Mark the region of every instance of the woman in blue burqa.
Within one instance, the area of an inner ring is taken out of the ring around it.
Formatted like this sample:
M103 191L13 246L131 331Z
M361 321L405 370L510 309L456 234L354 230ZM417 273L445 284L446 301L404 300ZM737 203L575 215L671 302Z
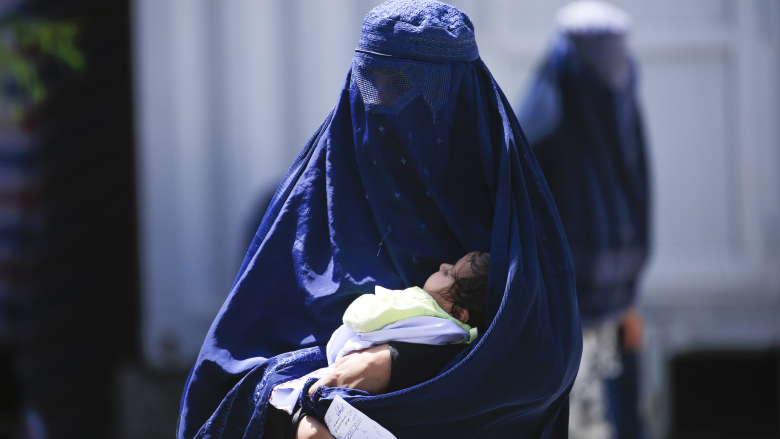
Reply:
M507 100L479 56L471 20L456 8L431 0L390 0L371 11L365 19L359 44L336 106L300 154L279 187L258 230L227 299L211 327L183 393L178 438L269 438L269 394L276 385L325 366L325 346L348 305L359 295L373 292L376 284L392 290L421 285L443 262L453 262L471 250L490 249L489 277L484 309L487 330L423 381L400 386L387 344L352 354L329 375L304 390L300 403L306 416L321 418L337 395L400 438L486 438L507 437L566 438L568 421L568 394L578 369L582 342L571 259L556 208L538 166ZM411 355L420 366L430 361L420 353Z
M590 0L572 2L559 11L556 18L558 34L532 83L519 115L557 205L568 240L576 274L576 288L583 328L584 348L579 374L571 392L570 437L574 439L610 439L616 437L637 437L639 430L634 385L628 377L635 368L633 356L641 345L641 318L634 307L638 280L647 259L649 248L649 188L640 108L637 98L637 69L626 43L631 17L612 5ZM622 374L623 378L615 384L613 380ZM609 389L608 385L618 384L616 389Z

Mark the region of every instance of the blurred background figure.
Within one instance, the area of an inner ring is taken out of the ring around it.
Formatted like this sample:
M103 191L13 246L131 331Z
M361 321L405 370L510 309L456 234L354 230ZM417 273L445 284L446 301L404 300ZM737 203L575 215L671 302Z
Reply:
M129 11L127 2L56 0L5 1L0 2L0 437L18 439L103 438L112 436L118 397L114 381L120 362L132 359L136 352L137 306L133 149L129 37Z
M558 11L556 21L558 34L519 111L520 122L535 152L559 211L574 262L578 300L583 326L584 349L579 373L570 396L570 438L578 439L638 438L636 391L630 401L609 400L621 392L608 392L607 384L636 384L636 368L625 369L620 355L624 351L633 358L641 344L642 319L634 307L639 277L647 259L649 244L649 188L643 128L637 97L637 67L629 53L625 40L630 26L630 17L618 8L602 2L584 0L572 3ZM627 424L631 424L620 432L615 427ZM618 407L622 422L615 422Z

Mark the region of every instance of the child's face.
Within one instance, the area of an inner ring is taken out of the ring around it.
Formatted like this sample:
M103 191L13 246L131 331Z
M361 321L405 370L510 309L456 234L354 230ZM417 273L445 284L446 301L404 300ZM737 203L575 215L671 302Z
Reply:
M439 270L431 275L424 284L423 288L437 303L446 312L452 314L453 304L447 300L450 288L452 287L456 275L460 278L467 278L471 276L471 260L474 253L469 253L461 258L453 265L444 263L440 266Z

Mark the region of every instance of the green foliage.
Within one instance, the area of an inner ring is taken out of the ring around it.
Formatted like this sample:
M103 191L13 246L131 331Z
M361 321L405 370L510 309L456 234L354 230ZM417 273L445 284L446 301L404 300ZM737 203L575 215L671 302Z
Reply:
M28 100L35 104L44 99L46 94L46 88L38 70L38 64L42 57L50 57L65 64L75 71L83 68L84 60L83 56L76 45L76 39L78 35L78 28L75 24L67 22L58 22L43 20L13 19L4 23L0 29L0 78L10 74L17 85L25 95L22 100Z

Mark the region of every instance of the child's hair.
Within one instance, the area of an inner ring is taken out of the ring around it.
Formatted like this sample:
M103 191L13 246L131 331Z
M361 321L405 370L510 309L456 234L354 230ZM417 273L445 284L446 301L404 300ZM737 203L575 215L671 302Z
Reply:
M489 250L481 250L473 253L470 261L470 267L473 274L468 277L458 277L457 273L454 273L454 282L450 290L447 298L454 306L467 310L469 314L468 324L473 327L476 327L480 333L484 332L485 319L484 312L484 307L488 281L488 272L490 257Z

